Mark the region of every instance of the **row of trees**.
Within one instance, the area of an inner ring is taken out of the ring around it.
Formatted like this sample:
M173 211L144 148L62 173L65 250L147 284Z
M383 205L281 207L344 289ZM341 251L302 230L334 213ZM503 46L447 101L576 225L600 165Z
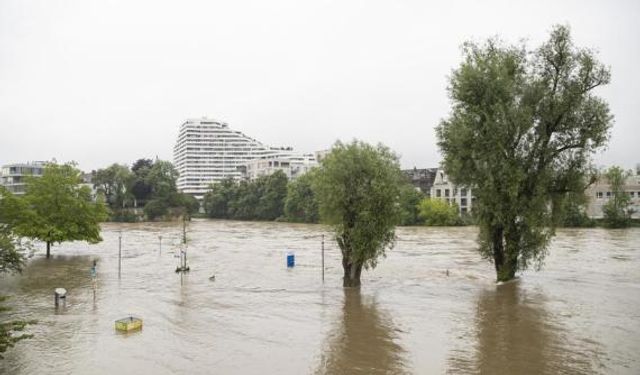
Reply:
M115 221L128 221L137 220L131 208L143 207L145 216L150 220L170 214L172 210L179 214L191 214L198 211L199 204L194 197L177 192L176 184L178 173L172 164L168 161L145 159L138 159L130 169L125 165L114 164L106 168L91 172L94 186L98 193L102 195L111 211L111 219Z
M572 200L579 200L591 178L590 160L594 152L606 144L612 119L607 103L593 92L610 81L610 70L598 61L591 50L578 48L573 44L568 27L555 26L548 41L535 51L528 51L524 45L509 46L493 38L484 44L466 43L464 49L464 60L450 77L449 92L452 102L452 114L437 126L438 145L444 157L444 167L452 181L458 185L473 186L476 198L474 214L479 226L479 252L494 263L497 281L507 281L531 265L541 266L562 210ZM395 225L400 223L401 185L397 157L384 146L373 147L357 141L350 144L337 143L305 187L300 183L290 200L315 194L321 219L332 226L342 254L343 286L359 286L362 268L376 266L378 260L395 242ZM619 194L605 206L605 214L615 217L625 203L625 194ZM314 206L291 203L289 207L298 219L311 217L304 208ZM615 168L608 177L614 186L621 177ZM434 201L423 209L435 212Z
M222 219L251 220L275 220L304 223L319 223L320 219L318 199L314 186L319 176L319 168L309 172L292 181L288 181L286 176L282 171L278 171L268 176L263 176L253 181L236 181L232 179L223 180L219 183L212 185L210 190L204 197L203 206L208 217ZM425 198L424 194L417 190L401 176L397 203L400 210L399 225L437 225L441 226L462 225L466 223L459 215L457 206L448 204L440 200Z

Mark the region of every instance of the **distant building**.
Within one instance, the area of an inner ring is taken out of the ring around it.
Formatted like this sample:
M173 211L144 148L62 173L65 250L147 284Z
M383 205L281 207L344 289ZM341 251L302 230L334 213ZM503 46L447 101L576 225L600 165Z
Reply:
M457 186L450 181L445 173L442 169L438 169L431 189L430 196L433 199L439 199L444 200L448 203L456 203L458 206L461 214L471 212L475 198L472 194L472 189L467 187Z
M587 207L587 215L591 218L604 218L603 207L608 200L612 197L611 187L605 177L602 177L595 183L589 186L585 192L589 201ZM627 177L624 187L625 192L631 197L631 205L630 207L633 211L632 218L640 218L640 174L638 174Z
M305 154L303 155L295 155L281 156L283 155L270 156L259 159L255 159L247 162L243 172L246 179L253 180L263 176L267 176L279 170L283 172L290 179L295 179L308 171L312 168L318 165L314 154Z
M281 163L287 159L293 160L302 156L295 153L291 147L270 147L238 131L229 128L227 123L208 118L188 119L180 127L179 134L174 149L174 164L179 174L177 186L180 191L194 196L200 200L208 190L211 184L229 178L239 180L247 177L249 163L252 163L251 173L264 173L276 171L275 162L281 169ZM271 159L272 165L262 167L259 160ZM298 170L292 170L288 174L299 174Z
M2 166L0 173L0 185L4 186L9 191L17 195L23 195L26 190L26 178L31 176L34 177L42 177L44 170L45 162L41 161L36 161L28 163L21 163L9 164Z
M430 197L431 191L436 175L438 168L434 168L418 169L414 167L413 169L404 170L402 171L409 180L413 186L417 188L428 197Z

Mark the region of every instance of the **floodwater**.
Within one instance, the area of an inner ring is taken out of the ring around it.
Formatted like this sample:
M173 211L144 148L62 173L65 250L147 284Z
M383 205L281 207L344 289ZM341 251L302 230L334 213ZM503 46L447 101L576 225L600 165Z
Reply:
M45 259L41 248L21 275L0 278L0 294L12 295L13 315L40 321L29 330L36 337L19 343L0 362L0 374L498 374L640 374L640 230L561 230L553 242L544 269L524 272L519 281L495 285L493 265L481 259L475 249L476 228L399 228L397 245L375 270L364 272L362 290L342 289L340 255L325 226L202 220L189 223L188 274L175 274L181 229L180 223L104 224L102 244L68 243L53 248L53 259ZM132 314L144 319L143 331L126 334L114 332L114 321ZM53 288L62 286L69 291L65 305L54 307ZM321 277L321 234L326 234L325 282ZM94 290L90 277L90 265L98 258L98 286ZM296 267L286 269L286 251L295 251ZM122 235L122 268L118 277L118 236Z

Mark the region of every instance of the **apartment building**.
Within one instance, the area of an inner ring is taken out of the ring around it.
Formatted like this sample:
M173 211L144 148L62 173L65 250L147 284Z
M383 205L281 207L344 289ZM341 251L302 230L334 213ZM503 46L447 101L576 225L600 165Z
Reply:
M437 169L430 191L430 195L431 199L441 199L451 204L455 202L458 206L461 214L469 213L471 210L475 199L472 194L472 189L467 187L454 185L449 179L446 174L442 169Z
M199 119L188 119L180 127L178 136L174 149L174 164L179 174L177 185L179 191L193 195L200 200L208 190L210 185L227 178L240 179L246 178L249 169L247 165L252 165L251 172L255 175L273 172L277 169L283 168L282 163L289 163L288 175L298 175L302 171L292 167L296 160L303 157L295 153L291 147L270 147L236 130L231 129L227 123L204 117ZM260 160L268 160L266 165L261 164ZM267 165L270 159L271 166Z
M431 189L434 183L438 168L430 168L418 169L415 167L412 169L402 170L403 173L407 178L412 185L420 190L427 197L431 197Z
M612 196L611 186L604 176L587 188L585 193L587 196L589 201L587 207L587 215L592 218L603 218L603 207ZM631 199L631 205L630 207L633 211L632 218L640 218L640 173L626 178L624 189Z
M318 165L314 154L307 154L297 155L293 154L286 156L279 155L266 157L249 161L243 171L246 179L254 180L262 176L267 176L279 170L283 172L290 180L295 179Z
M45 161L33 161L35 162L8 164L1 167L0 174L0 185L4 186L9 191L17 195L23 195L26 190L26 178L31 176L40 177L44 172Z

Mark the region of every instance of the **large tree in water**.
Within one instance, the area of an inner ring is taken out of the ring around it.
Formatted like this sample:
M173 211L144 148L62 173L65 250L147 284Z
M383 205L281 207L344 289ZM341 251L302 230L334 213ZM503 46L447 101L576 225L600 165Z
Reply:
M29 238L46 242L46 256L50 257L51 244L69 241L87 241L92 244L102 241L99 223L107 218L106 209L101 201L93 202L90 187L82 185L81 172L72 164L65 164L47 163L42 177L31 177L27 183L27 191L23 198L26 209L20 212L16 220L17 224L15 230L17 234Z
M446 171L455 183L474 187L477 201L473 208L480 227L480 249L482 254L494 262L498 281L514 279L516 271L525 269L532 263L541 265L554 229L555 210L569 193L583 191L589 180L591 154L606 143L612 119L607 103L593 93L595 89L610 81L610 70L598 61L591 50L579 48L573 44L568 26L555 26L548 41L531 53L521 46L506 46L494 39L481 45L470 43L464 45L464 61L451 77L449 91L452 102L452 113L437 126L438 144L444 157L443 163Z
M336 239L342 254L342 263L344 271L343 287L360 287L360 276L363 267L375 267L379 257L385 254L385 249L393 246L395 238L395 227L399 222L399 203L400 187L403 182L396 155L382 145L375 147L362 142L355 141L349 144L336 143L329 154L324 158L313 182L319 205L320 214L322 221L332 225L336 234Z

